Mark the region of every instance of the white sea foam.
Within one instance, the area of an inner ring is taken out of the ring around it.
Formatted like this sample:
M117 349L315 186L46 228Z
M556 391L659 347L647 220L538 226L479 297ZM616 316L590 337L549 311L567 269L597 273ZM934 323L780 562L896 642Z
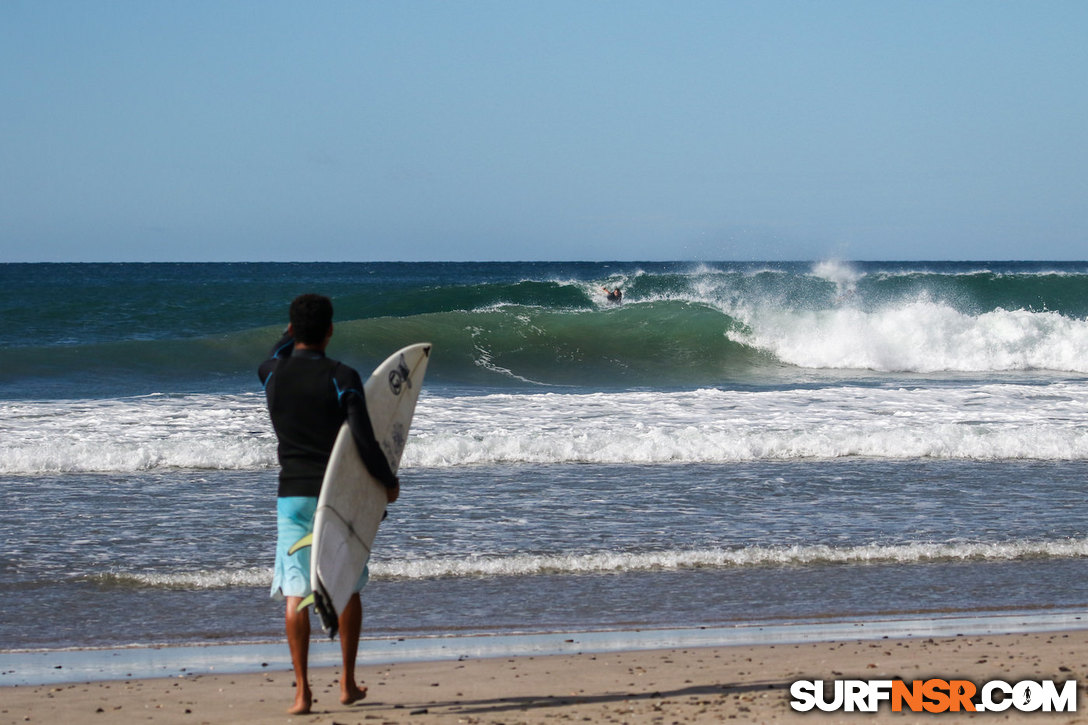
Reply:
M849 547L834 547L825 545L780 547L756 546L739 549L702 549L636 553L609 552L555 555L478 556L466 558L438 558L400 562L392 561L375 564L371 571L375 577L414 579L448 577L605 573L703 568L727 568L827 564L885 564L956 560L979 560L1002 561L1036 558L1078 558L1088 556L1088 539L1071 539L1051 542L1023 541L996 543L913 543L888 545L872 544Z
M165 468L210 469L257 469L275 465L275 439L261 395L156 395L117 399L0 402L0 440L4 441L0 461L0 473L82 472L128 472Z
M441 467L487 464L554 463L650 464L671 463L723 463L763 460L872 458L1088 460L1088 382L1062 381L1048 384L953 384L911 388L848 386L784 390L745 391L708 389L690 391L575 394L499 394L479 396L431 396L421 398L402 466ZM276 466L275 441L261 395L224 396L192 395L85 401L24 402L0 404L0 474L28 474L52 472L129 472L169 468L261 470Z
M836 285L837 295L841 298L856 292L857 283L864 275L848 263L828 260L815 264L812 271L812 275L831 281Z
M979 315L967 315L946 304L923 299L869 310L853 307L846 298L842 306L824 310L780 310L764 305L757 309L737 309L729 311L747 324L745 329L726 333L733 340L767 351L785 363L811 369L861 369L888 372L993 372L1035 370L1088 373L1088 321L1067 317L1057 313L999 309Z
M113 573L90 576L89 579L106 584L125 585L159 589L196 590L221 589L243 587L270 587L273 574L271 568L259 567L252 567L244 569L230 569L191 571L167 573L158 572L138 573Z
M406 454L405 465L438 466L495 463L614 463L725 462L848 457L974 459L1088 459L1088 385L1069 382L1047 386L995 385L906 389L850 387L753 392L715 390L577 395L505 395L422 400L412 443Z
M376 579L416 580L442 578L592 574L693 569L728 569L777 566L806 566L826 564L908 564L935 561L1009 561L1040 558L1082 558L1088 556L1088 538L1048 541L1018 541L987 543L932 543L872 544L844 547L821 545L799 546L755 546L737 549L718 549L712 548L647 552L605 552L562 554L525 554L504 556L434 557L425 559L373 561L370 574ZM100 582L160 589L212 589L271 586L271 569L259 568L162 573L110 574L91 577Z

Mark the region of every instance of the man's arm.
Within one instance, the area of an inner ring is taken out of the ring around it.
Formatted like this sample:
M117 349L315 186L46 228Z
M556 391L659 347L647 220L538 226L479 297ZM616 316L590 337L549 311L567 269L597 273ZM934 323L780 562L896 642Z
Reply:
M340 403L346 414L347 420L361 457L368 471L385 485L392 503L399 494L399 481L392 469L374 434L366 404L361 381L356 373L340 391Z
M290 356L293 350L295 340L290 332L286 332L272 348L267 359L259 366L258 375L262 385L267 385L268 379L271 375L277 360L283 358Z

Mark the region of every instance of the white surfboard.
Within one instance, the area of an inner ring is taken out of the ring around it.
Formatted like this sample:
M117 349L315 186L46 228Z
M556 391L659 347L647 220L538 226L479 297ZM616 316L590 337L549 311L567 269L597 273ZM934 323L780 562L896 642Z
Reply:
M370 557L371 547L387 505L386 488L365 467L346 422L340 429L327 466L316 510L312 538L298 542L292 550L311 544L311 581L313 602L325 629L335 636L339 615L347 604ZM367 407L374 433L394 473L398 470L431 350L430 343L418 343L399 350L377 367L364 385ZM312 603L308 596L300 608Z

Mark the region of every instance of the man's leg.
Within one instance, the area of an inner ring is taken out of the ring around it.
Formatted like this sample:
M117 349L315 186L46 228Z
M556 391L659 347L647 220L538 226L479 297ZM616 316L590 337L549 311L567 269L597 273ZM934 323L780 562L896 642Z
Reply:
M341 643L343 666L343 672L341 680L341 704L350 704L365 698L367 693L367 687L358 687L355 681L355 663L361 631L362 611L359 593L354 593L339 618L339 632Z
M312 704L312 694L308 681L308 650L310 635L309 607L298 612L301 597L290 597L286 597L286 632L296 679L296 696L294 705L288 710L288 714L305 714L310 712Z

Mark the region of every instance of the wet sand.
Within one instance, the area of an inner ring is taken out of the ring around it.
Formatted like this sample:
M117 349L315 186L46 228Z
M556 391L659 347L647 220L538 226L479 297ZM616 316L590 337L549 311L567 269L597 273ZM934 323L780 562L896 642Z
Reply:
M313 669L310 677L316 700L312 714L291 717L284 712L293 700L293 676L286 669L244 674L204 674L165 678L0 687L0 725L28 723L187 723L308 723L314 725L381 723L560 723L862 722L918 723L993 722L1088 723L1088 635L1088 630L1018 634L839 641L793 644L716 646L650 650L396 663L360 666L358 676L369 688L368 699L349 707L339 704L336 668ZM927 679L933 677L973 681L1078 680L1078 713L1060 713L892 713L885 702L878 713L797 713L790 708L790 684L799 679Z

